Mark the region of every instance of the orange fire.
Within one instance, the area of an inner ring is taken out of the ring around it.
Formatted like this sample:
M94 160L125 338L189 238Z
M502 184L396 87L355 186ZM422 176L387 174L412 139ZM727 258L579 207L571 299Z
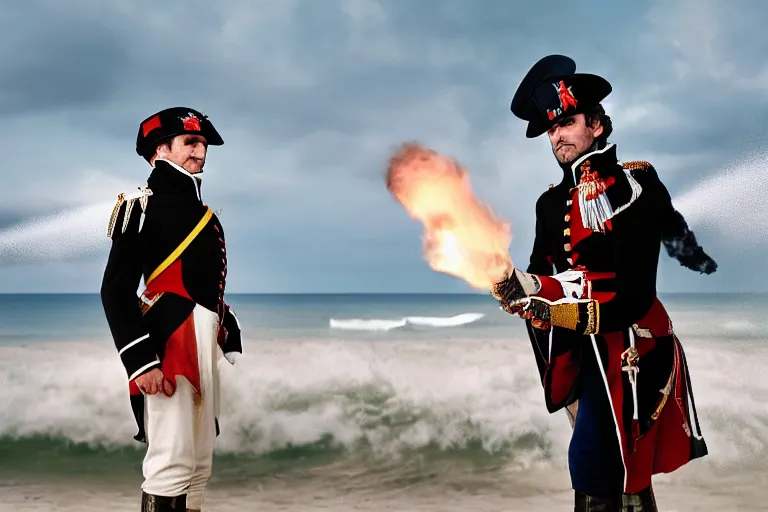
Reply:
M424 224L424 257L433 270L458 277L477 289L489 290L514 268L508 251L511 240L510 224L496 217L487 206L480 203L473 193L467 171L454 160L416 144L406 144L397 151L390 160L387 175L387 188L397 201L403 205L410 216Z

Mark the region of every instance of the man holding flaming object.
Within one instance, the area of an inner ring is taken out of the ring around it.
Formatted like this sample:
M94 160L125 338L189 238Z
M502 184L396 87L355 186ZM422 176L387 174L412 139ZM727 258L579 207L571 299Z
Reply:
M424 256L432 269L459 277L476 289L490 290L505 311L525 317L549 412L565 409L572 415L573 434L569 449L569 466L577 511L657 512L651 475L673 471L708 452L699 428L685 355L655 290L660 246L685 267L704 273L715 272L717 265L700 247L652 166L646 162L619 163L615 146L607 141L613 127L600 102L612 91L609 82L596 75L575 73L575 62L567 57L555 55L539 60L522 81L512 101L511 112L528 122L527 137L534 138L547 132L564 178L544 193L536 203L536 233L527 273L515 268L509 257L510 226L478 202L471 189L468 173L454 160L417 144L404 144L390 160L386 180L388 190L425 229Z
M615 145L607 141L613 127L600 102L611 92L611 86L603 77L575 72L576 64L568 57L553 55L539 60L524 77L512 100L511 111L527 122L527 138L548 134L554 155L563 171L563 180L542 194L536 203L536 233L527 273L516 269L494 287L493 293L505 311L525 317L544 388L547 408L551 412L577 404L569 453L569 466L577 511L657 511L651 480L653 474L671 472L708 452L700 432L685 355L666 311L657 297L656 282L661 243L686 267L710 274L717 266L698 246L653 167L648 162L619 162Z

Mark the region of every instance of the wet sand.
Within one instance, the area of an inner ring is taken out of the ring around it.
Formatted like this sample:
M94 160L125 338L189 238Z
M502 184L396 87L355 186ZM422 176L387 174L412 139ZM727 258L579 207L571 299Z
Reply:
M572 511L572 492L568 490L547 491L538 494L509 492L500 489L471 491L447 489L443 486L420 485L414 488L383 490L344 490L316 481L273 481L267 485L251 484L247 486L211 485L203 510L227 512L258 511L288 511L295 512L334 511L342 512L357 511L383 512L402 511L434 512L473 511L505 512L514 511ZM54 510L70 512L123 511L136 511L140 509L137 487L123 484L98 484L90 487L85 483L38 483L4 482L0 488L0 511L33 511ZM711 511L738 512L764 511L768 492L765 485L743 484L736 482L723 482L715 487L662 482L655 484L660 511L673 512Z

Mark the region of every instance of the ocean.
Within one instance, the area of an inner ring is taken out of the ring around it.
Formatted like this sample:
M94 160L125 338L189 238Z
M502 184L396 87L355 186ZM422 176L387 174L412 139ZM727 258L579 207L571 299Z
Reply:
M547 413L532 353L521 319L502 313L487 295L371 295L228 295L241 323L246 351L234 366L221 359L223 406L210 495L211 510L573 510L566 460L570 429L565 413ZM0 382L2 386L0 425L0 510L65 510L137 510L143 446L132 439L136 428L128 405L125 375L114 348L97 295L0 295ZM722 294L667 294L661 296L688 357L702 430L711 454L673 473L655 478L660 510L764 510L768 480L768 376L768 295Z

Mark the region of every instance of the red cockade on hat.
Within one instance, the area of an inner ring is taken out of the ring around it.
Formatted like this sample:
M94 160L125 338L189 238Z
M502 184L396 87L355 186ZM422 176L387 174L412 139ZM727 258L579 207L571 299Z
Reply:
M553 120L557 116L566 111L572 106L576 108L578 102L573 95L571 88L566 86L564 81L560 79L559 83L554 83L552 84L557 92L560 103L560 108L553 110L547 110L549 120Z
M567 87L562 79L556 87L558 92L558 94L563 111L567 111L570 106L577 107L577 101L573 95L570 87Z
M184 130L196 131L200 131L201 129L200 125L200 121L193 113L189 113L187 117L181 118L183 123Z
M161 123L159 115L154 115L149 119L144 122L141 127L143 136L146 137L149 133L155 129L161 128Z

